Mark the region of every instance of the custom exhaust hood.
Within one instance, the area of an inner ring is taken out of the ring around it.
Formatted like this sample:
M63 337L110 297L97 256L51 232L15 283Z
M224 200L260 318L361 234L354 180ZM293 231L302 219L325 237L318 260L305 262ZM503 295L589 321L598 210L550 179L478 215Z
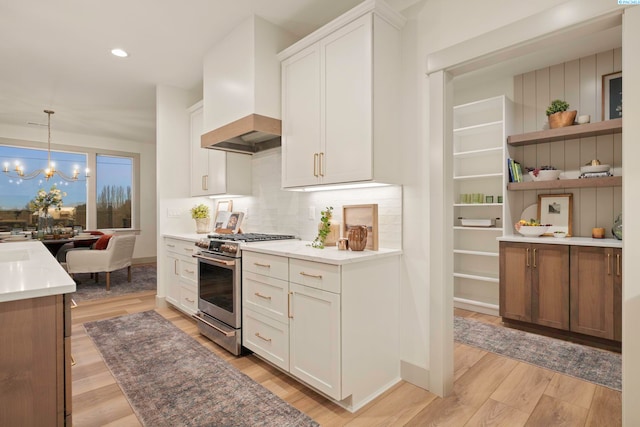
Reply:
M201 146L205 148L251 154L280 146L281 142L281 66L276 54L291 44L297 39L279 27L257 16L253 15L241 23L208 51L204 58L203 77L203 133L201 137Z
M201 141L202 147L237 152L255 153L261 151L277 147L281 145L281 120L256 114L251 114L233 122L208 132L201 136Z

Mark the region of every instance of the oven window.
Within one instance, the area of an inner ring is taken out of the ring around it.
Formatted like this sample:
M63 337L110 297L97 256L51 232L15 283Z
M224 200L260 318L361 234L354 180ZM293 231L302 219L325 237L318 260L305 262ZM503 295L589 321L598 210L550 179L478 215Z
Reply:
M233 270L209 264L205 262L199 262L200 273L199 282L200 298L230 313L234 313L234 283Z

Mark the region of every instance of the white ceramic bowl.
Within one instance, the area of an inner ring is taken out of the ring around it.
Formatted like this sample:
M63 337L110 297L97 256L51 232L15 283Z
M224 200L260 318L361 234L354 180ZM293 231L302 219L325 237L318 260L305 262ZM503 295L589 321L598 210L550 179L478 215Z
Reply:
M610 169L610 165L602 164L600 165L589 165L581 166L580 168L580 172L583 173L589 173L608 172Z
M524 236L529 237L537 237L547 232L549 226L526 226L522 225L518 230L518 232Z
M557 180L562 172L561 170L541 170L539 171L538 172L538 176L534 175L533 171L529 172L529 174L533 180L534 181L546 181Z
M556 238L564 238L566 237L566 233L562 231L557 231L553 233L553 236Z

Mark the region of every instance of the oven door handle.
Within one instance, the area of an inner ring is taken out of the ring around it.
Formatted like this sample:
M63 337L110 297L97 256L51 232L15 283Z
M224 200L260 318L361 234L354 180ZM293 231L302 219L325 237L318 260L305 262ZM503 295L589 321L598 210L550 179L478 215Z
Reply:
M236 331L225 331L217 326L205 320L196 314L192 315L192 316L195 320L199 321L216 330L221 333L227 337L232 337L236 335Z
M212 258L200 255L193 254L192 257L201 259L205 261L210 261L228 266L235 266L235 261L219 260L221 259Z

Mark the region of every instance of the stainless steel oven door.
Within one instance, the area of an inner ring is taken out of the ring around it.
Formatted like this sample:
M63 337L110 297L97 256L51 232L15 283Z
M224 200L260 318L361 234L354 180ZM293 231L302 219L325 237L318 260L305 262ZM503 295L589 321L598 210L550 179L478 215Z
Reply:
M216 257L212 256L195 256L198 260L198 309L237 330L241 327L241 258Z

